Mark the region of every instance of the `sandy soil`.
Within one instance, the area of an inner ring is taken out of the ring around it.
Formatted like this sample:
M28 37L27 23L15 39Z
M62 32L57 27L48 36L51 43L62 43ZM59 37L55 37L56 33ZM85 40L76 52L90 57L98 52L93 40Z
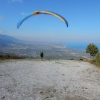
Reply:
M100 68L95 67L95 66L90 64L86 62L75 61L71 60L54 60L50 61L44 60L45 61L35 60L10 60L6 61L0 62L0 100L100 100Z

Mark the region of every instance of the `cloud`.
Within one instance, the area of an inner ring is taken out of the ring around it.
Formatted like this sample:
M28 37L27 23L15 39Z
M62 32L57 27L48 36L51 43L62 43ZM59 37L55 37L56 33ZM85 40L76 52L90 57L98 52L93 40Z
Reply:
M27 14L26 12L22 12L21 15L23 15L23 16Z
M2 20L3 19L0 15L0 20Z
M8 3L10 3L10 0L8 0Z
M1 31L0 29L0 34L3 33L2 29Z
M23 0L10 0L13 2L23 2Z

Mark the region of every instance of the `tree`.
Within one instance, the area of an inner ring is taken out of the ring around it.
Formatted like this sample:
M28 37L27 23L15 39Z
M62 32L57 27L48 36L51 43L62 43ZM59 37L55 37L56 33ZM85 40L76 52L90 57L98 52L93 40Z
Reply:
M96 61L100 63L100 53L99 51L96 55Z
M95 56L98 52L99 51L97 46L92 43L91 45L91 43L87 46L86 51L86 53L90 53L90 59L91 57L91 56Z

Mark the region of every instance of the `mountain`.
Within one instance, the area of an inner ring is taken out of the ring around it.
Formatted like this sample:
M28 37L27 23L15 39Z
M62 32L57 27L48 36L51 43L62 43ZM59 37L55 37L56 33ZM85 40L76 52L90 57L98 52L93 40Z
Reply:
M39 42L23 41L10 36L5 35L1 35L0 33L0 55L11 54L11 55L15 55L23 57L34 58L40 58L40 52L43 51L44 51L44 56L45 54L44 58L49 59L79 59L84 57L88 57L89 56L85 51L79 50L75 50L68 48L67 48L63 45L55 43L47 43Z
M0 47L7 47L9 44L16 43L16 41L20 41L19 40L13 37L1 34L0 35Z

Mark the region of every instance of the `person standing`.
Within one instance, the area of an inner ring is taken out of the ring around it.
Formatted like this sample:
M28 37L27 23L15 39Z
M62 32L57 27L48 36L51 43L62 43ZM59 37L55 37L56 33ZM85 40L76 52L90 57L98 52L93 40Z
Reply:
M44 54L43 50L40 54L41 60L43 59Z

